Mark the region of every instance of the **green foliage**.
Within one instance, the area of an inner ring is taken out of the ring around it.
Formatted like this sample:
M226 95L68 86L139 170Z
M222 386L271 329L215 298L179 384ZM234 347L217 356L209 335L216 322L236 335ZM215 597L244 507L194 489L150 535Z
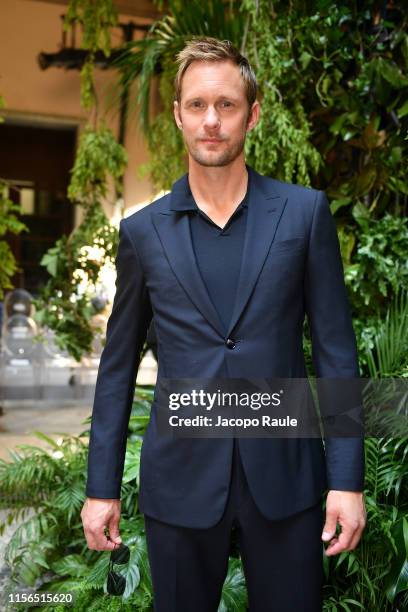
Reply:
M142 178L147 175L155 187L158 189L170 190L175 179L185 173L187 169L187 163L184 148L184 143L179 130L178 130L171 112L169 109L158 114L151 123L151 127L149 133L149 148L151 152L149 158L148 162L138 167L138 176ZM160 90L164 89L165 78L162 78ZM167 159L167 165L162 164L162 159ZM167 98L167 103L168 108L169 107L171 98ZM166 99L163 95L162 100Z
M121 192L121 178L126 168L128 160L127 153L124 147L117 142L111 130L102 124L97 130L87 126L81 136L68 190L68 198L86 207L96 201L100 201L107 196L107 179L109 174L113 179L116 191Z
M263 98L263 111L257 126L249 133L245 143L246 159L250 165L256 164L257 170L263 174L272 175L278 179L289 182L298 182L305 185L310 186L310 174L315 174L318 170L321 163L320 155L316 148L310 143L310 127L302 107L299 103L295 102L291 110L278 99L274 89L266 89Z
M241 560L231 557L230 556L228 566L228 571L223 585L220 604L217 612L242 612L247 610L247 596L245 580Z
M26 225L19 220L17 216L20 211L20 206L14 203L8 196L8 183L0 178L0 238L9 232L16 235L24 231L29 231ZM5 294L4 290L14 288L10 280L19 269L15 258L10 247L5 240L0 240L0 260L2 264L0 268L0 299L3 299ZM5 99L0 95L0 109L5 107ZM0 115L0 123L5 121Z
M50 275L48 282L42 287L39 296L33 300L36 307L35 319L44 328L49 328L55 331L57 345L79 361L83 354L90 352L95 331L92 321L94 315L101 311L98 301L98 288L100 269L107 263L113 264L117 249L118 237L118 230L110 224L99 204L95 203L87 209L83 222L69 237L62 236L50 250L42 257L41 264L46 267Z
M375 2L367 2L363 11L355 1L340 4L324 0L312 6L298 1L287 11L286 3L274 2L272 13L269 0L244 0L242 6L251 19L246 50L256 70L262 93L262 113L269 122L269 130L274 132L265 148L265 130L260 136L258 146L251 158L256 166L260 158L271 158L269 172L277 177L306 182L300 172L290 177L283 166L292 156L292 143L283 141L283 147L278 146L281 123L279 105L291 110L297 104L300 108L299 125L304 125L304 146L309 141L317 148L324 161L319 170L318 183L326 189L336 208L359 203L380 215L392 203L391 196L397 193L407 195L402 161L407 149L405 103L407 92L407 37L402 11L396 6L385 19L375 19L378 12ZM308 164L309 173L316 174L317 164ZM267 165L262 163L261 169L267 172ZM397 203L394 207L397 213L401 205ZM252 137L258 140L256 129Z
M303 105L303 98L309 87L296 61L295 50L298 29L303 31L302 25L297 22L297 10L274 13L271 18L269 1L254 2L250 0L242 2L242 9L246 12L248 19L248 37L245 52L255 70L259 86L259 98L261 102L261 117L257 125L248 135L245 149L248 163L255 166L259 172L286 181L310 185L310 176L316 174L321 164L321 157L316 147L311 143L312 125Z
M349 605L351 610L358 609L390 611L396 609L404 609L408 601L408 583L406 570L408 559L406 524L406 517L408 509L407 469L408 438L394 439L367 438L365 443L366 457L366 481L365 500L367 512L367 525L360 543L354 551L343 553L335 557L325 557L325 570L327 583L325 589L325 603L324 610L334 610L332 603L349 598L357 603Z
M47 268L50 275L48 282L42 287L38 296L34 301L36 308L35 318L40 325L55 330L57 345L79 361L84 354L90 352L95 330L92 323L93 316L99 312L98 289L100 270L107 263L113 264L117 249L118 237L118 230L110 224L101 206L101 200L107 196L107 183L109 176L113 178L117 190L121 191L120 180L126 168L127 156L125 149L115 141L112 131L102 124L100 128L95 130L88 126L81 137L68 190L68 197L86 210L82 223L68 236L63 236L45 254L40 263Z
M92 319L101 309L98 287L101 268L107 263L112 263L117 252L118 230L111 225L102 208L102 201L108 194L107 182L111 177L116 194L122 194L122 179L128 160L125 148L117 143L112 132L102 119L98 126L95 113L94 127L88 125L81 135L67 196L85 210L83 221L69 236L63 236L45 254L40 263L47 268L50 278L34 301L36 308L35 318L42 327L51 329L55 332L57 345L79 361L84 354L90 352L95 330ZM77 21L83 25L84 31L82 47L91 51L83 68L83 105L88 108L97 102L93 92L93 65L95 53L100 48L107 56L110 52L110 27L116 24L117 15L111 0L96 3L91 0L71 0L66 18L66 27ZM40 333L38 339L43 339Z
M355 309L361 317L374 314L381 315L387 307L390 298L398 287L408 290L408 218L396 217L386 213L383 217L377 220L370 216L357 216L359 226L358 243L350 262L345 264L345 280L352 293L351 298Z
M137 510L138 485L135 477L122 484L122 496L121 536L131 549L130 564L122 570L127 580L126 590L122 598L110 597L106 590L106 579L110 553L89 550L86 545L80 518L80 511L85 500L85 490L87 463L87 445L80 436L63 436L59 443L39 432L34 432L36 436L47 442L47 448L41 448L30 445L19 445L11 454L11 461L0 460L0 493L1 507L7 510L7 521L0 526L0 534L4 531L5 525L19 519L20 523L6 548L5 560L12 570L12 579L6 590L6 594L22 584L35 586L40 591L63 592L72 591L75 596L74 612L90 610L143 610L152 612L152 587L145 540L143 516ZM146 408L146 403L152 398L153 390L148 388L137 388L133 412L136 417ZM131 458L140 455L140 436L131 435L127 445L127 452ZM47 610L57 612L65 608L52 604ZM27 517L29 508L32 514Z
M83 36L81 44L82 48L88 50L88 54L81 71L81 103L84 108L89 109L96 103L96 96L94 82L94 62L96 52L100 50L108 57L111 51L111 27L118 25L118 14L112 0L99 0L96 2L93 0L70 0L64 22L64 30L69 31L75 23L79 23L82 27Z
M369 376L373 378L385 377L408 377L408 290L398 289L395 298L388 308L385 319L377 330L373 337L372 342L365 345L365 350Z
M27 226L18 219L17 215L20 211L20 206L14 203L8 198L7 194L8 184L0 179L0 238L9 232L17 235L23 231L28 231ZM5 289L13 289L11 279L18 269L17 263L10 247L5 240L0 240L0 260L2 263L0 269L0 299L3 299Z
M115 194L122 194L122 179L128 160L125 148L117 143L112 132L103 121L97 122L97 101L94 90L93 73L95 54L100 49L107 57L110 53L111 27L117 25L117 13L111 0L105 0L96 3L91 0L70 0L64 26L67 31L75 22L83 26L82 48L90 51L82 70L82 104L86 109L95 104L94 126L87 125L81 135L67 196L86 211L82 222L69 236L63 236L49 249L40 262L50 274L50 278L34 301L36 308L35 319L44 328L50 328L55 332L57 345L79 361L84 354L90 352L95 330L93 318L102 308L98 287L101 268L108 263L112 264L117 251L118 231L111 225L102 208L102 201L108 194L107 179L112 178Z
M131 547L131 559L128 567L121 570L127 577L127 586L123 598L110 597L105 590L109 553L92 551L87 548L80 519L80 510L85 499L87 445L78 436L64 436L61 443L57 443L43 434L35 433L49 444L48 450L22 444L17 451L13 451L10 462L0 461L0 496L3 508L9 508L8 523L26 516L28 506L35 512L23 521L13 535L6 549L6 561L12 570L12 583L6 589L20 588L22 584L40 584L39 591L75 592L74 612L109 610L152 612L152 586L146 546L143 515L138 511L139 473L141 442L155 388L137 387L128 438L121 498L121 537ZM408 596L407 572L408 558L408 529L406 517L408 510L408 437L397 439L367 438L365 444L366 462L365 497L368 517L362 540L355 550L332 557L323 556L326 584L324 588L324 611L368 609L389 612L406 607ZM247 603L245 580L239 555L232 555L229 560L228 572L223 588L219 611L245 612ZM46 608L52 612L60 612L64 607L54 605Z

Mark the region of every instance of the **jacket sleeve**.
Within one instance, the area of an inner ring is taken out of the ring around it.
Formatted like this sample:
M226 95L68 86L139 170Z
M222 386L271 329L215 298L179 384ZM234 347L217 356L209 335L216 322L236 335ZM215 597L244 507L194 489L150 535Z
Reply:
M117 274L115 295L111 313L107 324L106 341L101 355L95 390L88 454L88 465L86 491L88 497L120 499L127 439L127 433L141 351L145 341L148 327L152 317L151 305L139 255L126 227L126 220L122 218L119 228L119 243L115 262Z
M323 191L317 191L312 220L306 266L304 292L306 309L312 341L312 358L318 384L320 378L333 379L333 394L340 388L338 379L347 378L356 380L360 379L356 340L353 328L347 292L344 280L344 273L336 227L330 209L327 197ZM364 490L364 437L337 437L325 437L326 470L329 489L359 491ZM356 406L344 406L345 411ZM338 404L333 396L333 405ZM350 381L349 388L354 384Z

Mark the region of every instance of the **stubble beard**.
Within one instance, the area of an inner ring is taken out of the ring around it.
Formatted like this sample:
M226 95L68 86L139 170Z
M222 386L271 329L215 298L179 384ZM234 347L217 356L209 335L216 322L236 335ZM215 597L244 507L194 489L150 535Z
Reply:
M185 144L189 153L194 160L199 164L206 167L220 167L229 165L242 153L245 143L245 136L231 146L219 152L215 151L205 151L201 150L197 147L191 146L185 140Z

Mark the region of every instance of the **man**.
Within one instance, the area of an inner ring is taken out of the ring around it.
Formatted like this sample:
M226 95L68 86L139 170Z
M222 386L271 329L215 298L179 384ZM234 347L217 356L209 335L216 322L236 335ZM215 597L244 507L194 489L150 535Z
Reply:
M119 543L120 495L128 423L140 353L153 315L158 344L158 384L163 379L307 377L301 340L304 315L308 315L312 337L314 366L318 377L349 378L359 376L355 338L351 321L336 230L324 192L265 178L244 163L245 134L256 125L260 113L255 76L246 59L227 41L204 38L190 41L179 54L174 113L188 152L189 172L174 184L171 193L121 221L117 261L117 288L96 384L88 463L87 498L81 514L89 549L111 550ZM329 438L323 444L320 438L271 439L265 438L175 438L158 432L158 399L155 395L141 453L139 505L144 517L156 612L216 612L227 570L231 528L236 529L246 579L250 612L280 611L314 612L322 608L322 539L329 542L327 556L356 548L365 524L363 439L356 438ZM322 493L327 490L325 525L322 516Z

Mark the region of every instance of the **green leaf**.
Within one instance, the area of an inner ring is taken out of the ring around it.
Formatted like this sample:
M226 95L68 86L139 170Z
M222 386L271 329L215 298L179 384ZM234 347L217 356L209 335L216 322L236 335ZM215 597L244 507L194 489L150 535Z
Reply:
M240 612L246 608L247 595L246 594L245 580L240 559L229 558L228 571L222 590L221 601L217 612Z
M404 516L402 518L394 527L395 541L397 546L398 552L397 556L393 562L387 578L386 589L387 597L390 602L394 603L396 595L408 589L408 521Z
M140 584L140 573L138 564L139 556L139 552L134 550L131 546L130 557L129 562L124 574L126 578L126 586L125 591L123 594L123 599L125 600L129 598L134 592Z
M352 214L355 219L357 220L364 219L368 219L370 218L370 214L367 208L360 201L356 201L358 202L353 206L352 210Z
M397 111L397 115L400 119L408 114L408 99Z
M332 213L333 214L334 214L341 208L345 206L346 206L352 202L352 198L348 197L344 197L346 198L341 198L335 199L330 202L330 206Z
M67 576L79 577L83 576L88 570L87 564L85 562L83 557L79 554L72 554L61 558L55 561L51 564L51 569L60 576L69 575Z
M404 75L396 64L392 61L379 57L376 61L377 68L378 74L382 76L386 80L393 86L398 89L408 85L408 78Z

